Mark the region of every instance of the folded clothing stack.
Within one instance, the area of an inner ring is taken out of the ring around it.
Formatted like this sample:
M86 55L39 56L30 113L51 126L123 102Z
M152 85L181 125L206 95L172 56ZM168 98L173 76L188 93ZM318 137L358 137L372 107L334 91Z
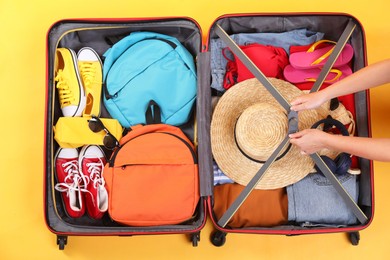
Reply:
M301 29L297 29L285 32L275 33L268 32L256 33L241 33L229 35L239 46L245 46L257 43L266 46L270 46L282 48L288 54L291 46L301 46L311 44L322 39L325 33L320 32L314 32L303 28ZM212 77L211 88L224 93L226 90L223 86L228 60L234 60L233 53L227 52L224 58L223 51L227 46L222 39L218 38L216 39L211 39L210 43L211 59L211 75Z
M228 226L236 228L249 227L267 227L281 225L289 223L296 223L304 227L315 226L331 226L342 227L348 225L356 224L357 220L354 214L338 193L330 182L323 174L314 172L308 175L300 181L286 187L272 190L253 190L244 203L234 215L228 224ZM245 187L236 183L228 177L222 173L216 164L214 164L214 212L217 218L221 218L226 211ZM351 196L354 201L357 202L359 193L359 187L358 176L344 172L346 173L337 175L338 181L342 184L344 188Z

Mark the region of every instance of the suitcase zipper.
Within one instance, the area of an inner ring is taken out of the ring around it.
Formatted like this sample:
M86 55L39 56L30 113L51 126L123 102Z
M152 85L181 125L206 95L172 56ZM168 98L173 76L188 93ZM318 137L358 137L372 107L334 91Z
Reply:
M60 36L58 38L55 46L58 48L59 43L64 36L69 33L81 31L94 30L114 29L129 28L135 27L140 28L146 27L144 28L150 28L150 25L134 24L130 24L128 25L105 26L97 27L88 27L80 28L70 29L65 32ZM182 26L180 27L191 29L193 29L193 26L180 25ZM123 21L125 22L132 23L130 22L136 23L136 21ZM165 27L165 25L160 25L158 26L161 27ZM84 20L86 21L80 21L83 22L88 22L88 20ZM166 25L168 27L173 27L170 25Z
M127 163L129 164L125 164L117 168L122 168L120 169L124 170L129 166L151 166L158 165L162 166L160 165L167 166L182 166L187 164L176 163L172 163L162 164L163 163L156 164L140 163ZM197 164L191 164L191 166L195 166Z
M143 26L142 24L130 25L132 24L123 26L125 25L110 26L94 27L88 27L72 29L68 30L59 37L56 44L57 47L59 43L64 36L69 33L74 32L90 30L95 30L112 29L131 28L135 27L135 25L138 28L146 27L144 28L149 28L151 27L147 25ZM181 25L181 27L191 29L195 28L193 26L189 26ZM165 27L164 25L159 25L159 27ZM172 27L171 25L166 25L166 27ZM127 21L130 22L132 21Z
M193 160L194 164L197 164L197 158L194 150L189 143L182 138L174 134L166 132L156 132L152 133L146 133L135 137L129 140L116 149L113 154L109 161L109 167L114 167L115 160L117 155L121 149L122 148L128 143L133 140L139 137L149 134L155 134L157 133L162 134L166 134L174 137L178 139L183 143L185 144L188 149L191 153Z

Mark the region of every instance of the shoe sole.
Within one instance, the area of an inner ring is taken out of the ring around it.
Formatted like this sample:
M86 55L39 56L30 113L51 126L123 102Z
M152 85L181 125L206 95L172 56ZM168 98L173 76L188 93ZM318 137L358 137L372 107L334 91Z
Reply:
M78 83L79 89L79 93L80 99L76 110L72 117L73 117L79 114L81 116L84 109L86 103L86 99L85 94L84 87L82 83L78 67L78 61L77 56L74 50L68 48L69 52L71 53L73 64L73 66L75 70L76 76Z
M97 58L102 69L103 69L103 63L101 59L100 58L99 54L93 49L89 47L84 47L80 49L77 54L77 60L78 60L79 55L81 52L81 51L86 49L89 50L94 53ZM101 96L99 102L100 103L100 107L98 115L95 115L99 117L100 117L101 113L101 109L102 103Z

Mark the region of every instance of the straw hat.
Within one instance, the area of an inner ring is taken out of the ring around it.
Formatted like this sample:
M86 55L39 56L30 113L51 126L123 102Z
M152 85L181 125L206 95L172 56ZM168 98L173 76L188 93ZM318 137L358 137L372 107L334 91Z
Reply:
M213 156L221 170L234 181L245 186L259 170L272 153L280 144L287 134L288 126L287 112L265 88L257 79L249 79L235 85L224 93L217 104L214 111L211 124L211 145ZM279 159L273 163L255 188L260 189L274 189L287 186L300 180L313 171L314 163L309 156L301 155L300 150L295 146L288 144L279 155ZM310 128L315 122L327 116L327 111L323 108L315 110L308 110L299 112L299 130ZM273 78L268 79L288 102L289 101L304 93L289 82Z

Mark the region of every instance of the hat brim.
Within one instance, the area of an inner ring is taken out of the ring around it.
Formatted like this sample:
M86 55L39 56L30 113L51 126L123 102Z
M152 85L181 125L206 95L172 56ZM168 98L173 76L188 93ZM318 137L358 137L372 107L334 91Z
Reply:
M279 106L283 109L277 101L257 79L249 79L235 85L224 93L217 104L212 117L211 126L211 147L214 158L219 167L229 178L242 185L246 185L262 167L264 163L260 163L253 160L244 155L235 142L234 134L236 121L243 111L250 106L260 102L265 102ZM258 189L274 189L284 187L300 180L313 171L314 163L310 157L306 155L302 155L296 146L291 146L290 150L281 158L273 163L255 188ZM290 83L285 81L273 78L269 78L270 82L280 93L289 102L296 97L302 95L303 92ZM309 128L316 122L326 116L322 108L315 110L307 110L299 112L299 122L298 126L299 130Z

